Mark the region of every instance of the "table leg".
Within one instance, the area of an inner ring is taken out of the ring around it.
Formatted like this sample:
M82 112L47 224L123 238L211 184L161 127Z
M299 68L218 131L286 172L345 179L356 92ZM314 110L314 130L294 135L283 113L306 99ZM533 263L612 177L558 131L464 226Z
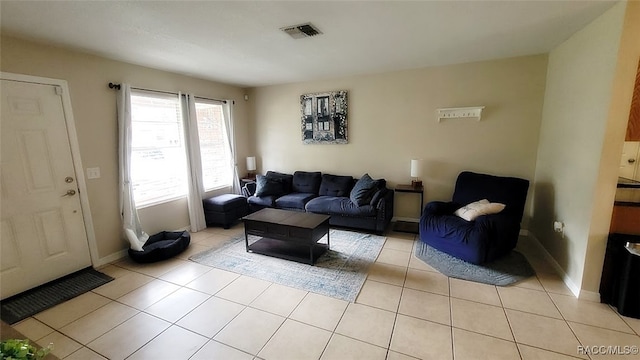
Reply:
M245 238L246 252L250 252L249 251L248 234L246 228L245 229Z
M327 234L327 250L331 249L330 248L330 229L328 229Z

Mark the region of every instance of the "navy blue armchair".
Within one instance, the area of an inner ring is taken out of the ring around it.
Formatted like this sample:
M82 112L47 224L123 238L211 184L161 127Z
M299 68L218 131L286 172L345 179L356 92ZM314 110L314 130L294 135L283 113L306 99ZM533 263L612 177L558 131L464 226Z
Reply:
M511 177L504 177L468 172L462 172L457 179L453 196L451 202L434 201L426 205L420 220L420 240L436 249L468 262L476 264L480 264L494 260L507 254L516 246L520 230L520 225L523 215L529 184L528 180ZM465 220L453 214L456 210L468 204L487 198L488 202L505 204L505 209L496 214L482 215L471 221Z

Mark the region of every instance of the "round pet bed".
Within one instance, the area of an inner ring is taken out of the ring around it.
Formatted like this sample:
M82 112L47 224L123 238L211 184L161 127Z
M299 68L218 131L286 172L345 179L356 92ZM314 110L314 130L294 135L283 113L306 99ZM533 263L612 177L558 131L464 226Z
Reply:
M188 231L180 232L170 232L164 231L149 237L149 238L143 247L143 251L137 251L130 249L128 250L129 255L135 262L142 263L148 263L160 261L174 256L180 253L186 249L190 242L190 235Z

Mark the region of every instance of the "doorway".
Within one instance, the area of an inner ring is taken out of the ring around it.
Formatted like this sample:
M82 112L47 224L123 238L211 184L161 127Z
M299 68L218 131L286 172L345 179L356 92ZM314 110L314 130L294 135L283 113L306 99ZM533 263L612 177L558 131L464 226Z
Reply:
M96 253L91 242L94 238L82 168L78 155L67 84L63 81L3 73L1 79L1 157L0 179L1 213L0 298L6 298L89 266Z

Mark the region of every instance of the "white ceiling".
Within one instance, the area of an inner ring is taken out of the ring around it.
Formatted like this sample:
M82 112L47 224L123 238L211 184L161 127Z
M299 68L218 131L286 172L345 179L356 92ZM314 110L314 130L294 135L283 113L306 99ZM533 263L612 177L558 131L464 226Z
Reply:
M311 1L67 1L9 1L1 0L1 31L6 34L63 46L117 60L246 87L277 84L501 58L543 53L548 52L612 6L612 1L531 0L527 1ZM300 24L310 21L325 34L295 41L279 29L284 26Z

